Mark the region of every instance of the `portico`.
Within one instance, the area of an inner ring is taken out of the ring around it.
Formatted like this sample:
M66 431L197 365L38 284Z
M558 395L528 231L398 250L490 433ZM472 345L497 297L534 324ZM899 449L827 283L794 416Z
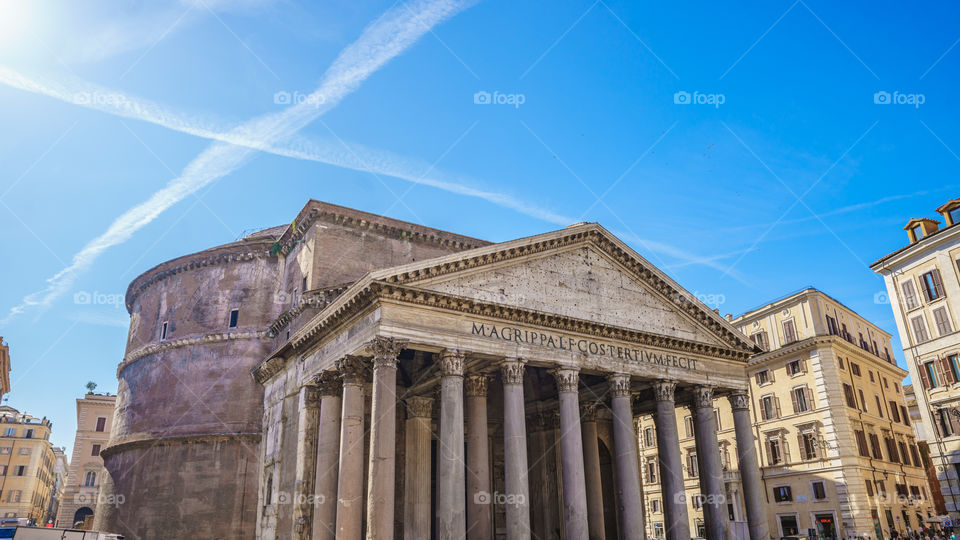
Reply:
M551 538L582 539L643 538L647 508L643 508L634 417L655 412L662 492L667 539L690 539L675 408L689 407L695 418L697 454L708 539L719 540L730 536L712 400L723 395L740 404L748 386L744 368L753 348L734 328L596 223L584 225L372 273L352 285L253 372L266 389L260 502L266 516L289 511L280 504L287 485L298 486L292 535L296 538ZM751 520L765 518L758 474L743 475L744 509ZM752 435L737 422L737 447L754 449ZM261 518L259 538L280 536L275 525ZM311 413L297 412L310 395ZM739 452L741 460L757 459L752 452ZM295 466L285 463L290 452L296 452Z

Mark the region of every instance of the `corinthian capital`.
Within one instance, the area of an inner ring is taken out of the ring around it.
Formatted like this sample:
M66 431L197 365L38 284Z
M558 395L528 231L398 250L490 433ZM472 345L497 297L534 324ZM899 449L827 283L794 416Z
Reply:
M579 372L579 368L561 367L550 370L550 373L555 379L559 392L578 392Z
M471 397L486 397L488 389L489 376L485 374L481 375L472 375L465 377L464 384L464 391L466 396Z
M630 396L631 384L629 375L621 373L614 373L607 377L610 387L611 392L613 397L619 397Z
M336 362L336 367L341 377L344 384L353 384L355 385L362 384L367 380L368 366L366 360L361 356L348 355Z
M656 401L673 401L676 387L676 381L662 380L653 384L653 387Z
M694 390L694 404L696 408L713 408L713 403L714 387L705 385L701 386L697 386Z
M503 361L500 365L502 382L505 385L511 384L516 385L522 385L525 368L525 362L520 359L511 359Z
M397 357L401 351L409 342L389 337L377 336L367 344L369 348L373 353L373 361L375 366L380 366L395 367L397 362Z
M750 405L750 399L748 393L743 391L740 391L726 396L733 410L748 410Z
M321 397L328 396L339 396L341 391L342 382L339 373L333 369L319 373L313 377L313 384L317 387Z
M431 418L432 415L434 399L429 397L414 396L405 399L405 401L408 411L410 417L417 418Z
M464 364L465 356L461 351L450 349L446 349L441 353L440 364L441 376L458 376L462 377L464 374Z

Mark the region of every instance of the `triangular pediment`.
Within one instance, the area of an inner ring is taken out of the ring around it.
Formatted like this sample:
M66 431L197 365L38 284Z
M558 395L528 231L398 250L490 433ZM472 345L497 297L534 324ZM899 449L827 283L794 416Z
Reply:
M476 249L450 256L382 271L371 276L374 280L411 285L444 294L582 320L700 343L746 351L752 350L752 345L728 323L600 226L595 224L587 224L555 232Z

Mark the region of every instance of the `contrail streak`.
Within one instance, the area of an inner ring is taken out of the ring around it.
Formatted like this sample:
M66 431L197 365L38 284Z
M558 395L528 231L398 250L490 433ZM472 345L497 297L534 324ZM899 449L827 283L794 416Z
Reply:
M145 201L126 211L113 222L104 233L90 241L73 257L71 264L47 280L47 287L26 296L20 304L12 308L3 323L32 306L46 307L70 288L80 272L87 270L103 251L128 239L138 230L149 223L169 207L205 186L242 166L253 156L258 145L266 145L273 141L290 137L303 127L334 107L382 66L405 50L436 25L470 6L474 1L436 0L422 0L412 4L393 7L365 29L357 40L342 51L324 74L316 91L310 95L316 99L295 104L280 112L257 117L228 131L228 137L244 139L252 144L240 146L219 141L213 143L185 167L182 173Z

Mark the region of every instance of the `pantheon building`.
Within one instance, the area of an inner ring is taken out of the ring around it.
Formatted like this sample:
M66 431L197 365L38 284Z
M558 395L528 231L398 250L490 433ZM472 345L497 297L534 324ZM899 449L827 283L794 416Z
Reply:
M686 408L693 414L703 516L708 539L767 539L765 505L751 424L746 363L758 350L743 334L597 223L582 223L536 236L493 243L311 200L290 225L259 231L236 242L163 263L134 280L127 293L132 326L125 356L117 371L120 381L115 426L103 459L110 474L104 493L124 496L125 504L97 507L97 526L143 538L374 539L549 539L646 538L645 523L658 511L668 539L691 539L690 502L686 497L675 409ZM743 522L730 521L714 408L717 399L728 399L733 409ZM655 417L662 509L645 508L638 458L637 417Z

